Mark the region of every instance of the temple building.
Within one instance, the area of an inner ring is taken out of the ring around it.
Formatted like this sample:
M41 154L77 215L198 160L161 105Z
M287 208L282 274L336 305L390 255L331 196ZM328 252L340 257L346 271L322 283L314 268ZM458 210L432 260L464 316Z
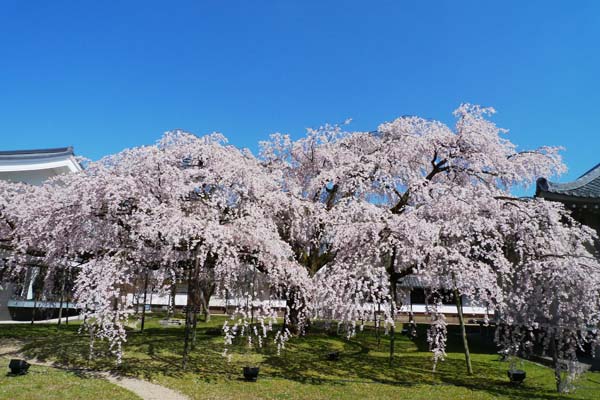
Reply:
M571 183L557 183L551 182L544 178L538 179L536 187L536 197L542 198L563 203L568 209L572 210L572 214L575 219L580 222L595 229L600 233L600 163Z
M9 151L0 151L0 180L27 183L33 185L39 185L49 178L63 174L81 171L82 167L76 159L72 147L64 147L62 148ZM14 317L21 319L25 314L30 314L34 306L34 295L33 284L35 279L37 268L33 266L25 280L30 283L20 288L10 285L0 286L0 320L8 320ZM42 301L37 306L46 310L51 314L56 305L52 302Z

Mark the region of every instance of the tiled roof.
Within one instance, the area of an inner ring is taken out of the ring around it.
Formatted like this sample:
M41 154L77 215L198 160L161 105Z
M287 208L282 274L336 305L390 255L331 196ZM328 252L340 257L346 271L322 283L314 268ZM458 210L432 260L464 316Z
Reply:
M4 151L0 151L0 160L34 159L63 156L74 155L73 147L69 146L70 147L65 147L48 149L26 150Z
M409 288L424 288L429 287L429 286L425 280L416 275L409 275L400 279L397 283L398 287Z
M556 183L550 182L544 178L537 179L536 195L540 197L548 197L545 195L550 194L586 199L600 199L600 163L593 168L574 181L567 183Z

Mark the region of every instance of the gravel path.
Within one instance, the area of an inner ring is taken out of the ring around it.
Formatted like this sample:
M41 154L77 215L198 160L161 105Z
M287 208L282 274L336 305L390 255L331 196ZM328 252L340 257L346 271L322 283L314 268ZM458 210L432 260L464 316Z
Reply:
M113 376L107 373L103 373L102 376L112 383L128 390L134 393L145 400L188 400L188 398L180 393L166 387L146 381L134 378Z

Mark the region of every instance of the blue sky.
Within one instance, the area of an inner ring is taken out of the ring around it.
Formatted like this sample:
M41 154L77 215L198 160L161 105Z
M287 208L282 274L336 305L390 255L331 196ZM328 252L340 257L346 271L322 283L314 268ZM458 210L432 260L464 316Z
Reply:
M452 123L451 111L464 101L497 108L496 123L511 130L510 138L524 149L545 144L566 146L565 159L571 171L560 180L571 180L600 161L600 1L505 1L501 2L467 1L176 1L37 1L1 0L0 5L0 149L23 149L73 145L77 153L95 159L126 147L154 142L166 130L180 128L199 134L220 130L236 145L256 150L256 143L276 130L300 137L306 128L353 118L352 129L371 130L380 123L408 113Z

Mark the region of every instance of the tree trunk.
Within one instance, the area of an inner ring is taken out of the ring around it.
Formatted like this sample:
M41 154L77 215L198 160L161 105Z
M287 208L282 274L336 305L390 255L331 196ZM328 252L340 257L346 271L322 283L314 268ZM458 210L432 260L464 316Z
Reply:
M389 365L391 366L393 365L395 349L395 325L396 291L396 284L395 279L391 278L390 285L392 300L390 306L390 315L392 323L390 330L390 338L389 359Z
M31 324L34 324L35 320L35 315L37 308L37 296L35 292L34 291L33 299L34 297L34 301L32 313Z
M380 336L380 326L381 322L380 317L381 309L381 305L378 301L378 306L374 316L376 331L376 336L377 346L379 350L381 337Z
M226 288L225 291L225 313L228 317L230 315L229 310L229 292Z
M557 344L556 336L553 334L552 341L552 347L553 361L555 377L556 385L556 389L558 393L563 393L566 385L564 383L562 376L561 366L559 356L559 350Z
M143 298L143 304L141 322L141 330L139 330L143 333L144 332L145 320L146 309L147 293L149 274L148 269L146 269Z
M210 292L210 288L208 288L204 285L203 284L200 293L200 304L204 317L204 322L209 322L211 315L210 317L209 303L211 294Z
M284 311L283 320L281 328L281 333L284 333L287 328L288 311L287 306Z
M197 326L198 318L198 314L197 310L194 310L193 317L192 335L191 344L191 350L194 350L196 347Z
M189 353L193 345L192 328L194 328L194 334L197 321L198 299L199 268L199 262L197 258L194 262L194 269L190 269L188 277L188 287L185 331L184 344L184 348L182 364L183 369L185 369L189 360Z
M176 300L176 281L175 279L171 286L170 300L170 304L168 312L168 318L172 318L175 312Z
M70 293L72 289L71 283L69 283L69 290L68 288L65 298L66 296L66 312L65 325L69 325L69 315L70 311L69 307L70 297ZM66 277L67 281L70 281L72 272L70 268L68 268L67 271Z
M186 369L189 354L191 327L193 322L192 319L192 299L191 292L193 291L192 278L192 271L191 268L188 272L188 286L186 308L185 330L184 337L184 346L182 364L182 368Z
M397 278L395 268L395 261L397 252L396 247L394 247L391 255L390 264L387 271L389 276L390 292L391 301L390 302L390 316L392 322L390 332L389 362L390 367L393 365L395 349L395 321L397 293Z
M60 329L61 321L62 321L63 303L65 287L66 275L66 271L63 270L60 299L59 308L59 313L58 318L57 329Z
M252 301L250 304L250 306L251 320L250 325L251 327L254 323L254 305ZM247 307L248 309L248 304Z
M301 334L300 321L301 307L298 307L295 300L295 294L292 288L290 291L289 297L286 300L286 305L288 309L288 317L287 326L290 333L295 334ZM310 324L310 320L305 320L305 325L301 328L308 329Z
M466 333L466 329L464 321L463 310L461 299L459 291L455 289L454 292L455 300L458 313L464 350L467 369L468 375L473 375L473 371L471 361L467 336Z

